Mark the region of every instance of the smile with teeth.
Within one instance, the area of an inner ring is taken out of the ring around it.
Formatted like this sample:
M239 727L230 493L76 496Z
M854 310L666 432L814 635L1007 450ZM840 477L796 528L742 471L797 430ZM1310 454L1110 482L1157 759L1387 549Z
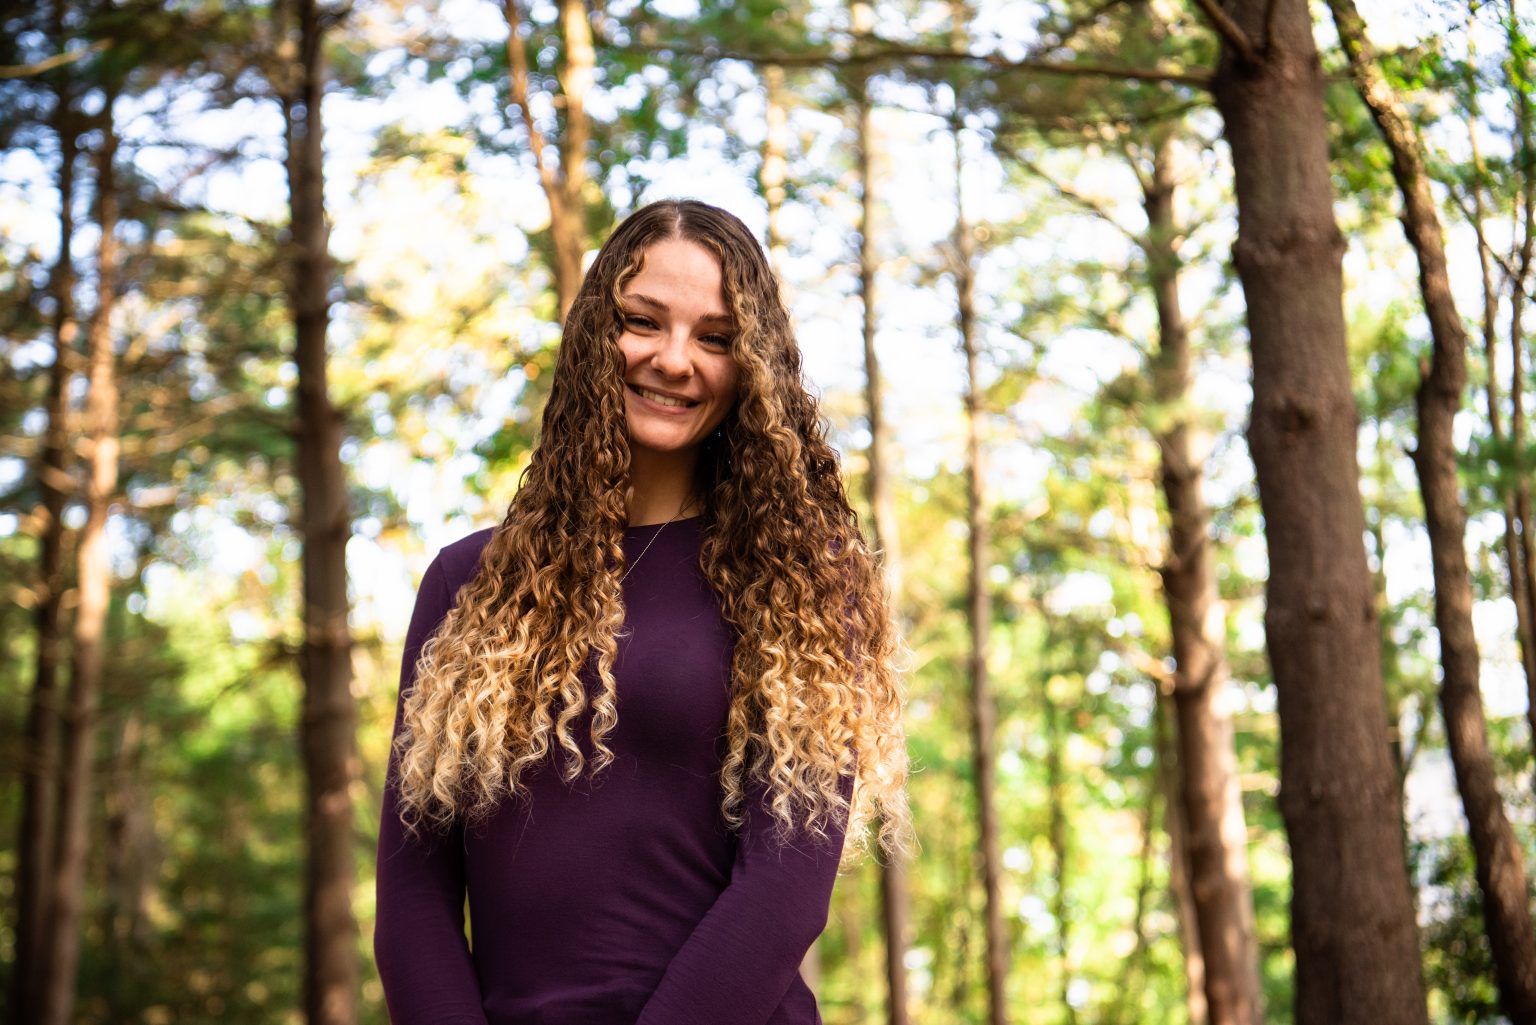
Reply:
M696 403L667 396L644 388L637 385L631 385L632 389L638 394L651 401L664 406L682 408L690 407L697 404Z

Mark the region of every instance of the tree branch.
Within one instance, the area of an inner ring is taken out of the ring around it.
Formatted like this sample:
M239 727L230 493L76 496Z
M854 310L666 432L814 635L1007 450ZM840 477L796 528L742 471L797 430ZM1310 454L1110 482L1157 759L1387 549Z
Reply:
M994 146L1002 156L1013 161L1043 181L1060 197L1085 212L1106 222L1130 240L1137 241L1137 236L1118 221L1099 200L1080 192L1061 181L1018 150L998 140L994 140Z
M1218 4L1215 0L1195 0L1196 4L1226 43L1234 49L1245 63L1252 65L1261 63L1260 56L1247 35L1242 29ZM1275 5L1271 2L1271 11Z
M33 63L18 65L0 65L0 79L15 79L35 76L103 51L111 45L111 41L103 39L96 42L87 47L57 54Z
M1505 282L1512 278L1515 272L1513 265L1505 259L1503 255L1494 250L1487 238L1482 222L1468 198L1451 182L1447 191L1454 204L1467 222L1473 226L1478 249L1488 255L1504 275Z
M1091 25L1114 7L1127 3L1129 0L1102 0L1098 4L1086 11L1076 18L1068 21L1050 44L1035 48L1034 56L1064 47L1084 29Z
M1274 35L1277 11L1279 6L1277 0L1268 0L1266 7L1264 21L1264 38L1263 45L1265 54L1273 53L1274 45Z
M546 196L552 207L559 202L558 187L553 170L545 156L545 140L535 123L529 100L529 68L527 58L520 35L521 18L517 0L504 0L504 17L508 26L507 50L510 68L510 84L512 100L519 108L530 139L530 147Z
M855 67L911 59L981 63L997 69L1151 82L1167 82L1208 88L1211 76L1209 71L1191 72L1179 67L1136 68L1088 61L1052 61L1034 58L1012 59L998 53L979 54L942 47L885 43L845 54L828 51L803 51L776 53L758 53L713 47L693 48L657 43L650 46L615 47L618 52L653 55L658 48L682 56L693 56L713 61L736 60L753 64L776 64L786 67Z

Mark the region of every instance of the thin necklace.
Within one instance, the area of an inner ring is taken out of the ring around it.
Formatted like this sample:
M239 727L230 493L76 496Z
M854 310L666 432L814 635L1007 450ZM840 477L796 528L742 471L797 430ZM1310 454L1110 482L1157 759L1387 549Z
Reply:
M620 579L621 586L629 575L643 558L663 530L680 516L689 503L687 498L676 514L662 524L652 536L635 560L628 566Z

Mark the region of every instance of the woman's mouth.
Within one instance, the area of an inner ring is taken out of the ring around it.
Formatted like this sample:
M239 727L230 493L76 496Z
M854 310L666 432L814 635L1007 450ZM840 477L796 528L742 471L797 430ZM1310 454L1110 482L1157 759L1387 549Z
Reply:
M633 384L627 386L637 394L646 399L663 406L678 408L686 408L694 406L699 403L667 396Z

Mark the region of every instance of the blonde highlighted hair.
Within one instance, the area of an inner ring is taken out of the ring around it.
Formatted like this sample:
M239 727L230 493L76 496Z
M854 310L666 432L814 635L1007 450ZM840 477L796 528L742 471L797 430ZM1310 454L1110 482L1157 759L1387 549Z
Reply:
M600 250L567 317L540 436L518 492L447 617L422 649L396 745L400 815L413 831L479 818L524 789L523 774L560 753L567 782L612 763L606 739L618 721L613 665L624 614L620 591L630 453L625 424L622 290L654 243L676 237L700 244L717 258L736 331L730 349L739 371L738 402L699 455L697 487L705 519L700 562L735 637L721 785L723 819L739 829L751 790L761 791L779 832L825 837L828 827L846 820L845 856L863 851L871 833L888 853L904 848L910 834L897 638L881 572L859 530L816 404L802 382L800 357L775 279L757 242L736 217L700 202L666 201L645 206L621 224ZM589 706L581 671L594 654L599 690L591 702L590 766L574 731Z

